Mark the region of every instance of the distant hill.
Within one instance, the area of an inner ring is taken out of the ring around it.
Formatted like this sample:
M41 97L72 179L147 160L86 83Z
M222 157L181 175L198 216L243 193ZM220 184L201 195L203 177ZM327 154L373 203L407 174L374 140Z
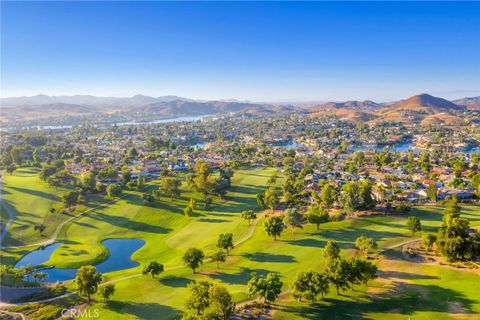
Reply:
M480 96L476 96L478 97L468 97L451 101L458 105L464 106L468 109L476 110L480 110Z
M402 122L408 124L417 123L423 125L433 125L437 124L450 125L456 125L464 122L459 116L454 114L466 110L465 105L476 106L480 101L480 99L474 98L466 98L455 101L460 103L455 103L442 98L437 97L427 94L418 94L407 99L391 103L378 103L368 100L362 101L330 102L309 106L305 108L313 117L325 116L327 115L353 121L360 121L374 123L378 121L389 121Z
M231 112L236 113L240 112L253 113L260 113L269 112L275 110L280 111L281 108L273 105L241 102L233 101L213 101L203 102L179 100L172 100L174 101L155 102L157 103L148 104L135 109L138 112L152 113L164 116L204 115L206 114L227 113Z
M100 107L137 107L158 102L167 102L177 100L194 101L190 99L173 96L154 97L142 95L137 95L130 97L98 97L90 95L57 96L56 96L36 95L37 96L25 97L2 98L0 101L3 107L39 105L46 104L60 103L95 106Z
M392 121L408 123L421 123L424 119L430 115L460 111L466 109L464 107L442 98L432 96L428 94L421 94L419 95L413 96L405 100L400 101L378 111L376 115L383 120L388 121Z
M366 110L374 110L382 107L382 105L369 100L361 101L351 100L344 102L329 102L321 104L311 106L307 109L311 112L316 112L329 110L340 109Z
M299 104L295 106L282 104L256 103L232 99L222 100L203 101L173 96L154 97L142 95L137 95L130 97L98 97L90 95L56 96L39 95L28 97L3 98L0 100L2 109L1 120L5 122L48 118L53 117L81 116L97 113L103 114L117 112L124 114L135 112L147 117L155 115L163 117L171 117L225 113L241 113L253 115L268 114L297 111L309 114L313 117L328 116L334 116L353 121L360 121L373 123L377 121L395 121L410 124L416 123L425 125L440 124L458 124L462 122L460 113L468 109L480 110L480 97L465 98L452 101L426 94L419 94L404 100L391 103L380 103L369 100L360 101L352 100L341 102L330 102L318 104Z
M101 112L97 107L63 103L47 103L48 104L18 106L12 107L2 107L1 118L2 121L7 122L22 120L44 119L52 117L77 116L82 115L86 115Z
M415 95L407 99L393 104L388 107L390 110L399 109L405 109L416 110L422 108L430 110L439 112L447 110L460 110L464 108L452 102L442 98L432 96L424 93L424 94Z

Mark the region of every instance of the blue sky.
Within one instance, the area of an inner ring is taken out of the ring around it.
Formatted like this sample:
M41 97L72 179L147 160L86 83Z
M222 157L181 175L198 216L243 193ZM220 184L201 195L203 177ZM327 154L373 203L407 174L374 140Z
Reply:
M138 93L157 96L170 94L202 99L222 99L233 98L263 101L336 100L356 99L393 100L424 92L451 98L480 94L480 2L317 2L209 3L127 2L39 2L23 3L2 1L1 56L2 96L32 95L41 93L53 95L88 94L108 96L130 96Z

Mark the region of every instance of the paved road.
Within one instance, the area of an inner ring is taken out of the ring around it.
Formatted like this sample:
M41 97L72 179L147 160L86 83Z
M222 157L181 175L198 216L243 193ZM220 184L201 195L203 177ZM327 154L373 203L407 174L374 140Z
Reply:
M21 313L13 312L8 311L0 310L0 315L5 314L13 317L13 319L19 319L26 320L26 316Z

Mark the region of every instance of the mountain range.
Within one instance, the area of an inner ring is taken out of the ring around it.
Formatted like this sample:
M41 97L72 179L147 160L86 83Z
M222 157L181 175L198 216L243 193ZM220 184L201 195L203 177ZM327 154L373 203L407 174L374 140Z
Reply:
M309 105L302 104L292 105L245 102L234 100L216 100L208 101L196 100L175 96L168 96L154 97L142 95L137 95L130 97L98 97L89 95L57 96L38 95L29 97L2 98L0 101L2 109L1 116L2 122L41 119L53 117L78 116L94 114L123 113L132 113L164 117L192 116L225 113L263 114L296 111L308 114L313 117L332 115L354 121L367 121L372 122L380 120L426 124L456 124L463 121L458 114L468 110L480 110L480 97L470 97L451 101L426 94L420 94L404 100L391 103L379 103L368 100L362 101L331 102Z

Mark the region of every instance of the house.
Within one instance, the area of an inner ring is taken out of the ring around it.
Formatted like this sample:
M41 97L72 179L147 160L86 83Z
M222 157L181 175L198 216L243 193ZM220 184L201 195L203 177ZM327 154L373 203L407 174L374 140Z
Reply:
M304 190L309 192L314 191L318 193L320 190L320 186L319 188L318 184L315 183L311 183L307 185Z

